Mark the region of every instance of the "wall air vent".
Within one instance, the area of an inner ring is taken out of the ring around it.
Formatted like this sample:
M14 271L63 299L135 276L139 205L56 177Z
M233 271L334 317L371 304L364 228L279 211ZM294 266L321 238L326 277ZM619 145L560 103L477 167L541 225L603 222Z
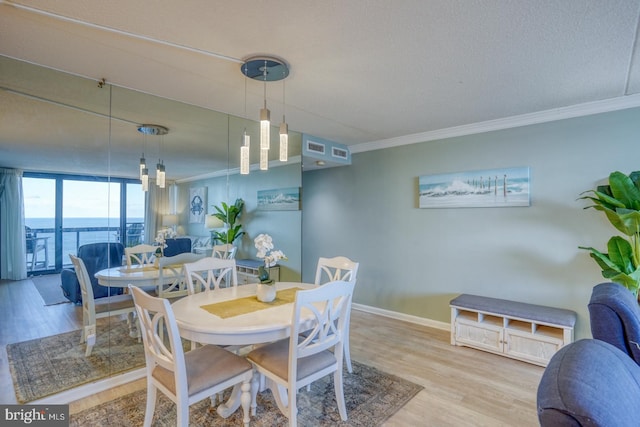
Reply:
M325 154L325 145L320 143L309 140L307 140L307 151L323 155Z
M332 156L336 158L344 159L344 160L348 159L348 151L345 149L340 148L336 147L332 147Z
M308 171L318 169L323 169L340 166L346 166L351 164L351 155L348 146L333 141L305 134L303 134L302 141L303 170Z

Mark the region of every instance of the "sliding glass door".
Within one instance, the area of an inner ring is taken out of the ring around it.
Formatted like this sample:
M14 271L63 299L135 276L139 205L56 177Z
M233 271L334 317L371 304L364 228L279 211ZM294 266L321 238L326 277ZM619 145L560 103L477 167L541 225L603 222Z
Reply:
M55 256L58 245L55 238L56 222L56 189L57 179L51 178L25 175L22 180L23 186L25 226L26 256L27 271L29 275L51 272L55 270Z
M116 180L98 177L24 173L23 186L25 201L25 236L27 244L27 267L29 274L40 274L58 272L71 265L69 254L77 254L78 248L84 244L102 242L126 242L132 229L143 230L141 226L144 216L144 194L139 183L123 179Z

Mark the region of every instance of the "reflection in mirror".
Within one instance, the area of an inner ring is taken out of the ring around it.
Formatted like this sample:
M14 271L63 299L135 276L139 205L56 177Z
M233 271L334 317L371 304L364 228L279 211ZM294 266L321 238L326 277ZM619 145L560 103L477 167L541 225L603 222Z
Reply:
M97 320L96 341L90 356L92 366L99 367L90 379L74 364L86 359L84 345L78 345L83 324L82 306L69 302L82 300L80 295L62 294L61 284L78 280L69 258L83 245L106 242L126 246L153 241L159 229L168 227L189 242L191 252L206 253L211 244L211 231L204 220L222 203L232 203L240 197L245 203L240 220L245 234L237 242L237 259L257 259L253 240L259 233L268 233L289 259L281 263L281 281L295 281L301 278L301 210L265 210L258 207L258 192L301 187L301 135L290 131L289 162L279 163L277 149L270 152L271 165L268 171L258 171L258 123L109 84L56 71L0 56L0 170L23 170L24 221L31 226L34 240L44 241L47 253L27 254L24 269L29 278L0 284L2 303L0 326L3 345L39 339L43 349L59 349L63 342L69 342L68 354L76 352L77 360L66 356L64 363L51 363L64 371L56 374L77 379L71 387L145 365L142 348L125 314ZM41 382L46 385L41 396L25 395L23 391L9 388L0 392L3 402L25 402L60 392L60 382L50 379L52 372L42 372ZM245 127L250 134L252 169L249 175L238 175L241 135ZM139 161L142 156L149 164L152 191L142 192L139 176ZM141 134L136 127L146 123L164 126L170 131L162 137ZM167 184L163 192L156 191L155 166L159 161L165 165ZM197 219L190 208L191 193L203 190L203 212ZM117 267L124 259L110 254L102 267ZM110 281L94 285L93 289L107 291ZM1 374L11 385L11 374L5 365ZM277 142L278 128L272 127L272 140ZM57 294L58 300L47 300L47 294ZM0 254L9 250L3 240ZM54 340L57 344L42 344L44 339ZM13 357L27 358L26 354L17 353ZM33 313L29 318L15 313Z

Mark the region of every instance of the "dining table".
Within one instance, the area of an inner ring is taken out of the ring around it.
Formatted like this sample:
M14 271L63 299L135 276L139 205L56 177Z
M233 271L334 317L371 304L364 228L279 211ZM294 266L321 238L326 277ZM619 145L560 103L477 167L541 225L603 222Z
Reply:
M125 266L114 267L98 271L95 275L99 285L111 287L118 287L127 288L129 284L140 287L152 286L157 288L161 280L159 268L157 266L149 265L143 266L135 265L131 267ZM168 284L173 282L181 274L179 269L164 268L162 272L162 284Z
M225 346L246 346L271 342L289 337L296 291L317 288L315 284L296 282L276 282L276 299L270 303L258 301L256 296L258 284L249 284L192 294L175 301L171 306L181 337L198 343ZM231 397L216 408L219 415L226 418L236 410L240 404L240 387L234 387ZM310 329L313 325L314 316L311 312L303 313L301 320L301 330ZM255 412L254 405L251 412Z

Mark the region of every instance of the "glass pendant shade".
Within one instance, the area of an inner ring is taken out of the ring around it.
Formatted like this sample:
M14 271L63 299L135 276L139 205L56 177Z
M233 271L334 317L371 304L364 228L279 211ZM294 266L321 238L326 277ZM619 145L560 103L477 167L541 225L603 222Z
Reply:
M240 155L240 173L244 175L249 174L250 170L250 135L247 134L245 129L243 136L243 142L241 146Z
M279 160L283 162L288 161L288 127L283 117L283 121L280 126L280 134L279 155Z
M142 181L143 173L144 169L145 171L146 165L146 161L143 154L143 156L140 159L139 169L140 171L140 178Z
M166 180L165 168L164 164L160 163L159 166L160 167L158 172L157 179L157 185L161 188L165 188Z
M146 192L148 189L149 180L148 169L145 167L142 171L141 181L142 187L142 191Z
M261 150L268 150L270 147L270 111L266 107L266 100L265 102L265 108L260 110L260 146Z
M159 162L158 164L157 162L156 175L156 185L160 188L165 188L165 168L163 164Z
M269 154L269 150L267 149L261 149L260 152L260 170L268 170L268 164L269 160L268 158Z

